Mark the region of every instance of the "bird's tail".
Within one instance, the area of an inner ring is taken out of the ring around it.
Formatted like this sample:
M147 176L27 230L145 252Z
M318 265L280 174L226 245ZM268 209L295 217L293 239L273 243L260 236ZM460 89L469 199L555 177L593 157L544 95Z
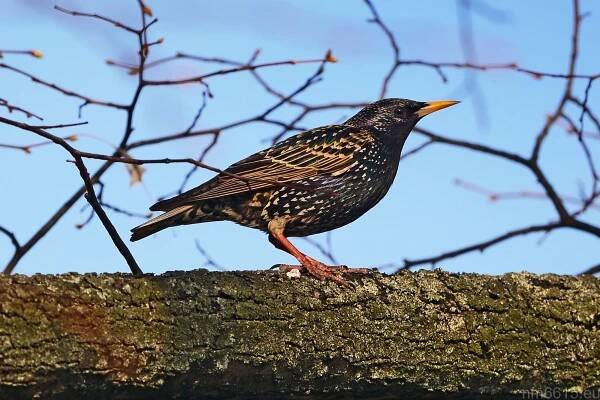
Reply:
M157 217L151 219L131 230L132 234L130 240L135 241L139 240L169 227L186 223L185 221L189 219L189 213L194 207L190 205L186 205L177 207Z

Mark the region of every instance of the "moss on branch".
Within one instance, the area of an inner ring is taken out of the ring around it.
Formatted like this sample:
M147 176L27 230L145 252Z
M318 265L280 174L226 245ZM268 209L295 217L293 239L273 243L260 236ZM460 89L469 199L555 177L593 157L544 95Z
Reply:
M378 274L354 281L356 288L351 290L304 277L290 278L280 272L210 272L200 270L139 277L122 274L0 276L0 399L57 398L112 398L141 399L191 398L482 398L539 398L550 390L565 396L600 395L600 281L594 277L518 274L491 276L430 271L407 272L391 276Z

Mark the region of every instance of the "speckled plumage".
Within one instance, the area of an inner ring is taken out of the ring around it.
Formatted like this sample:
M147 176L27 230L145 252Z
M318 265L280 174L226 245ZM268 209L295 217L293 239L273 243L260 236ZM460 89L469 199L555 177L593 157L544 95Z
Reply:
M357 219L381 200L387 192L395 177L403 145L411 130L421 117L457 102L439 102L427 103L401 99L384 99L367 106L343 124L325 126L302 132L232 165L222 173L201 185L174 198L162 201L151 207L152 211L165 211L165 213L133 229L132 240L137 240L170 226L225 220L269 232L271 241L276 236L306 236L331 230L345 225ZM274 241L279 248L284 237ZM285 243L284 250L293 253Z

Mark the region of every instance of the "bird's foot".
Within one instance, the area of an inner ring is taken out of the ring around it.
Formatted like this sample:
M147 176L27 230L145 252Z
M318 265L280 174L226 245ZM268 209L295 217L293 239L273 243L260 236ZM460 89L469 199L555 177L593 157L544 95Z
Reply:
M334 266L328 266L329 268L340 272L343 274L362 274L364 275L369 274L377 270L374 268L351 268L345 265L336 265Z
M330 280L335 282L340 285L347 287L351 287L350 283L342 276L346 274L368 274L372 272L372 269L362 268L350 268L344 265L330 266L309 257L307 259L302 265L279 265L279 270L286 272L296 271L308 273L314 277L321 280Z

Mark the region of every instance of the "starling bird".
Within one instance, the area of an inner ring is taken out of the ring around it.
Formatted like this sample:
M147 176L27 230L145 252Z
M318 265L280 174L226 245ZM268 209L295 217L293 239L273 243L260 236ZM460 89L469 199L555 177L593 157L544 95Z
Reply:
M306 236L333 230L354 221L379 202L388 191L396 174L403 146L410 132L421 118L433 112L454 105L458 101L443 101L421 102L404 99L390 98L369 104L343 124L323 126L300 133L233 164L223 172L201 185L177 196L154 204L149 210L165 212L132 230L131 240L136 241L168 227L205 222L227 220L268 233L271 244L295 257L302 265L295 267L321 279L329 279L341 284L348 284L336 271L344 273L356 271L345 267L326 265L300 252L287 238L291 236Z

